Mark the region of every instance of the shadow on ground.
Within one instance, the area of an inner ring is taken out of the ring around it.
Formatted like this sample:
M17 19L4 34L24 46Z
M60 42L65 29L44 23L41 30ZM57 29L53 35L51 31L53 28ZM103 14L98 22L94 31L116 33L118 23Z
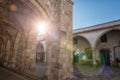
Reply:
M86 75L81 72L78 66L74 65L73 68L74 66L74 70L73 74L74 74L72 79L66 79L69 80L120 80L120 68L119 67L115 67L105 66L98 67L98 73L97 73L94 75Z

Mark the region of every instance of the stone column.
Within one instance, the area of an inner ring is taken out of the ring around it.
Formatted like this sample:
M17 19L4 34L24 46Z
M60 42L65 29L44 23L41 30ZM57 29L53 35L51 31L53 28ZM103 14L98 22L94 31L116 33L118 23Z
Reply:
M96 66L96 49L94 48L92 48L93 60L93 66Z
M59 74L60 65L58 61L59 59L59 52L60 54L59 45L59 29L55 28L53 29L55 30L53 30L47 34L46 39L47 50L46 53L47 51L46 56L47 70L46 74L47 78L47 80L60 80L59 77L60 77Z
M31 29L32 30L29 35L28 41L26 45L27 48L26 49L27 55L25 56L29 59L26 59L26 66L28 66L28 65L30 66L26 68L32 69L30 68L35 68L36 64L36 51L37 41L37 37L38 35L36 31Z

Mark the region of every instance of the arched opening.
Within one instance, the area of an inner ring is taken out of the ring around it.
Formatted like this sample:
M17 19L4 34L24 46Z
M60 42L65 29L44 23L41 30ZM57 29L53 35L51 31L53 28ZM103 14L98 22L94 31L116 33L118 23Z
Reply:
M89 60L87 61L91 61L92 64L92 51L89 41L85 38L81 36L77 36L73 38L73 49L74 47L73 56L74 54L73 58L74 57L73 61L74 63L78 62L82 62L84 60L85 61ZM77 58L77 54L78 56L78 61Z
M36 53L36 62L43 62L41 63L45 62L45 52L44 47L42 43L38 43Z
M89 41L85 38L81 36L77 36L73 37L73 46L74 50L79 49L82 51L84 51L86 49L91 48Z
M14 48L13 61L13 66L11 67L15 67L17 69L21 68L20 67L20 58L21 60L20 56L23 55L19 52L21 52L20 49L20 44L23 42L20 42L21 38L21 34L19 33L18 32L15 39Z
M10 61L9 58L10 60L11 50L11 45L10 40L8 40L6 46L6 50L5 57L5 61L4 65L10 67L9 62Z
M100 53L99 55L99 59L101 63L101 64L106 65L112 65L110 64L117 60L120 60L120 39L119 34L120 36L120 30L118 29L113 29L108 31L107 31L102 34L99 36L98 35L98 39L96 43L96 49L98 49Z
M46 69L47 71L46 67L47 69L46 62L46 55L45 46L44 42L40 42L38 41L36 48L36 63L34 64L36 64L35 68L27 71L29 73L38 77L44 77L46 74Z

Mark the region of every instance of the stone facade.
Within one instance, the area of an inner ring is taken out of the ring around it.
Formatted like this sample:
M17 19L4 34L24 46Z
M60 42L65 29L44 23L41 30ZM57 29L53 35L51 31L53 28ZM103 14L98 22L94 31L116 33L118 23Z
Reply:
M110 63L112 64L115 60L115 59L120 57L119 51L120 52L119 48L120 44L119 43L120 39L119 34L120 36L120 20L115 20L117 21L114 21L106 23L93 26L85 28L74 30L73 33L74 39L77 38L78 40L77 48L79 48L83 50L85 50L87 48L91 48L93 52L93 62L95 65L97 61L100 61L100 56L99 54L101 50L108 50L109 52ZM106 35L107 41L105 42L101 42L101 37L104 35ZM82 47L80 46L81 44L82 46ZM76 48L76 46L73 47ZM82 43L87 43L85 44Z
M107 39L107 42L101 42L100 39L98 40L97 45L97 49L100 49L98 50L102 49L106 49L110 50L110 55L111 63L116 60L115 59L115 58L119 58L120 60L120 53L119 55L120 50L120 46L118 45L120 45L119 40L120 42L119 34L120 36L120 31L118 30L113 30L111 31L106 33L108 41ZM99 59L98 57L97 59Z
M35 26L40 22L44 21L48 24L47 26L49 30L45 36L46 44L46 58L47 70L46 74L47 80L63 80L71 76L72 72L72 50L71 52L72 46L72 6L73 4L71 0L1 0L0 3L0 64L3 66L14 69L24 71L26 70L35 68L36 64L36 49L38 42L38 27Z

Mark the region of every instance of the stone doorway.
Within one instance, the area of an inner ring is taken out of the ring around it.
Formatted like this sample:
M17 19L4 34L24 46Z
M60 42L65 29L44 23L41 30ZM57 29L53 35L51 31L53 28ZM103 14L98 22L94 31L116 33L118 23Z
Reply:
M45 51L44 47L42 43L38 43L37 47L36 56L36 62L39 63L39 62L44 63L45 61Z
M41 43L43 42L38 42L37 46L36 47L36 62L35 63L36 65L34 69L31 69L27 72L33 76L35 76L39 78L43 78L46 74L46 68L47 70L46 62L46 57L45 59L46 55L45 51L46 53L45 49L44 44Z

